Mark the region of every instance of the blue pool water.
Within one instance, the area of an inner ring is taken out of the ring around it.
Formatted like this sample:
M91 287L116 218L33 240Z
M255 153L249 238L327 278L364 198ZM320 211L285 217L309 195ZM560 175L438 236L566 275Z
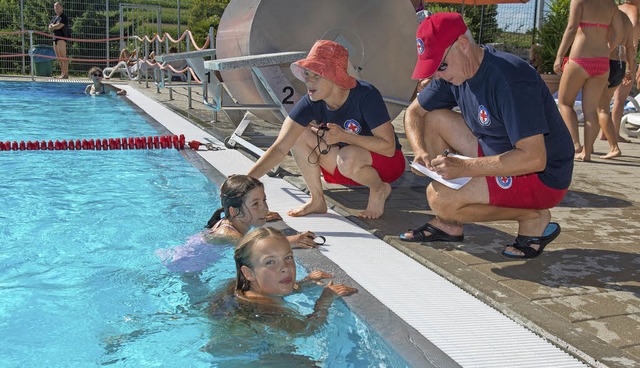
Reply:
M198 295L214 289L234 274L231 247L222 247L219 261L204 271L200 277L185 277L167 270L156 253L160 249L179 245L200 230L217 205L217 187L195 168L177 150L135 150L131 151L32 151L0 152L2 210L0 216L0 297L0 367L45 366L174 366L178 367L247 366L258 356L269 356L270 362L285 361L296 367L312 360L329 367L402 367L407 366L387 345L341 302L333 303L327 327L312 338L292 338L275 332L268 337L250 336L229 350L209 353L201 350L216 334L218 328L194 302ZM84 85L68 83L28 83L0 82L0 141L15 141L124 137L158 135L157 131L125 101L115 96L87 96L82 93ZM310 313L320 289L289 298L303 314ZM299 277L305 276L306 270L299 267Z

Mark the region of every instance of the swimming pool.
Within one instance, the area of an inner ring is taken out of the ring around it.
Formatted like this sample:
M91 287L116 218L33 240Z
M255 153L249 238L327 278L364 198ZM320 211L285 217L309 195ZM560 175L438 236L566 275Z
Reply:
M329 326L315 336L306 339L275 335L267 342L262 336L251 336L236 352L208 353L200 350L211 338L216 326L193 304L194 288L212 289L233 274L230 247L221 252L221 261L209 268L193 283L165 268L156 254L156 250L178 245L200 230L216 206L217 186L186 161L180 152L173 150L137 150L133 151L36 151L1 152L0 160L4 178L0 183L0 196L4 207L0 214L0 334L5 338L0 350L0 366L74 366L99 365L132 366L208 366L231 363L248 364L261 354L290 363L319 361L328 366L370 366L401 367L407 364L340 301L332 307ZM26 83L0 82L0 131L4 132L3 141L98 138L158 135L158 131L128 104L114 96L87 96L82 93L84 85L69 83ZM302 312L309 313L317 290L291 299ZM299 267L300 278L307 272Z

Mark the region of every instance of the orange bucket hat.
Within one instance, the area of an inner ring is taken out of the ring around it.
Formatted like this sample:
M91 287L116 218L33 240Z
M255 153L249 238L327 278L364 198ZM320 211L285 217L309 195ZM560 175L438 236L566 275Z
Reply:
M356 79L347 73L348 61L348 50L344 47L336 42L325 40L319 40L314 44L306 58L292 63L290 67L295 77L304 82L305 78L304 72L307 70L320 76L332 82L342 89L353 89L356 85Z

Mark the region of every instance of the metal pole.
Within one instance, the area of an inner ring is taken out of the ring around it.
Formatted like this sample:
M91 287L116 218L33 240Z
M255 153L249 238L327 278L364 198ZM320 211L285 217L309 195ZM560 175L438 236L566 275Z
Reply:
M159 6L158 5L157 12L157 32L158 36L161 36L161 24L162 26L161 17L161 9L163 9Z
M536 8L537 10L538 4L538 0L535 0L534 6L534 16L533 20L532 37L532 45L536 44L536 31L537 15L537 11L535 11Z
M538 23L538 28L539 28L543 25L544 21L544 12L545 2L543 1L539 1L541 2L537 2L537 16L539 20Z
M485 5L482 5L481 10L480 28L479 33L478 40L478 44L482 44L484 19L485 11Z
M215 42L214 31L214 27L212 26L210 26L209 33L209 40L210 40L209 44L209 48L211 49L215 49Z
M162 36L161 31L161 7L158 6L156 13L157 19L157 33L158 37L156 39L156 54L158 53L162 53L161 48L160 42L159 38Z
M120 47L118 51L122 50L124 47L124 25L123 20L124 22L123 11L123 5L121 2L119 5L119 14L120 34Z
M35 65L34 64L34 60L33 55L31 52L31 51L33 47L33 31L29 31L29 36L30 48L29 46L30 62L31 68L30 72L32 81L35 81L34 70Z
M21 31L24 31L24 0L20 0L20 27ZM22 74L25 74L26 70L26 61L24 55L22 58ZM21 34L22 44L22 54L26 53L24 49L25 45L25 40L24 33Z
M109 16L109 0L106 0L105 11L105 25L106 23L105 32L106 38L109 39L109 31L110 27ZM110 61L109 44L110 43L107 39L107 41L105 44L105 50L106 54L107 66L111 65L110 64L109 59Z
M181 35L181 11L180 0L177 0L177 6L178 10L177 17L177 37L180 37ZM179 52L181 51L180 44L179 42L177 46L178 48L177 52Z

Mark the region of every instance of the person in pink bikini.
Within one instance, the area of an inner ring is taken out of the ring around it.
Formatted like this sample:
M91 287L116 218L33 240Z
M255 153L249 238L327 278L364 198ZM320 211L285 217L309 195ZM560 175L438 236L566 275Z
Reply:
M568 22L558 51L554 65L554 70L557 74L562 75L559 88L558 101L560 112L570 132L576 153L575 160L590 161L597 132L598 117L597 112L598 101L608 83L610 46L609 41L612 35L622 30L611 27L618 8L612 1L594 0L572 0ZM584 135L584 145L580 144L577 115L573 107L577 96L582 88L582 106L585 124ZM568 60L563 68L563 59L570 47L571 49Z

